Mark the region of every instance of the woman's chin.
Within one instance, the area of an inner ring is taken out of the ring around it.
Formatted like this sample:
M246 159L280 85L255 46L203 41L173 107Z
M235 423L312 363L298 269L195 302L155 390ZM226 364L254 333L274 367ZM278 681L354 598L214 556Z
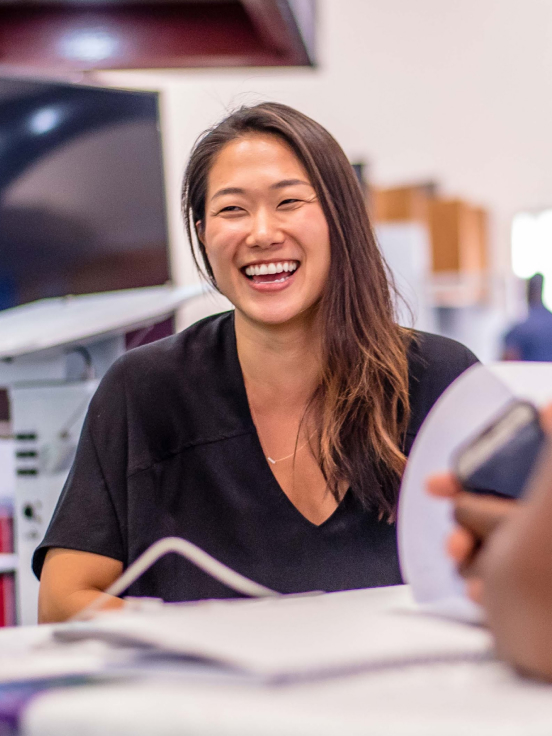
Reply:
M241 309L236 305L236 310L242 314L248 321L271 328L274 328L301 324L304 321L307 325L311 320L310 309L295 308L289 307L275 307L258 309Z

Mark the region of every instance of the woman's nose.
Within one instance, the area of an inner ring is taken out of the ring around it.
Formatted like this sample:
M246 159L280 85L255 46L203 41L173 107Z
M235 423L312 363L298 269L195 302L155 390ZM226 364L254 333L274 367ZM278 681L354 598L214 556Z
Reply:
M256 212L251 218L251 228L246 240L246 244L251 247L255 247L268 248L283 241L283 235L279 226L278 219L273 213L263 209Z

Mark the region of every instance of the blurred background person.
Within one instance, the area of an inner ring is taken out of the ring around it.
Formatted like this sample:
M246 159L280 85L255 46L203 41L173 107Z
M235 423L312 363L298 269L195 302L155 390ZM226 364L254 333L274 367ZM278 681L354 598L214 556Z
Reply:
M552 361L552 313L544 306L543 297L544 278L542 274L538 273L527 281L527 294L528 314L526 319L522 322L517 324L506 333L504 340L503 360L536 361Z
M541 412L541 424L549 436L548 443L528 484L521 502L511 501L464 491L451 474L441 474L430 477L427 490L433 495L451 498L454 506L454 514L458 525L447 541L447 550L467 580L467 592L472 599L484 606L487 622L494 636L498 656L514 666L521 673L552 682L552 536L550 532L552 525L552 404Z

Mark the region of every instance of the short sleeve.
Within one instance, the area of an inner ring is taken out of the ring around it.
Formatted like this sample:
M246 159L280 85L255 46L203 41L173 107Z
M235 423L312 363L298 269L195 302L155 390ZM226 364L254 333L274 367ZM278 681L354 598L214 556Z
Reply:
M90 552L113 558L124 562L126 558L125 539L127 456L128 439L124 377L124 357L111 367L92 398L82 430L74 462L67 479L43 541L34 553L32 564L35 575L40 578L47 550L54 547Z

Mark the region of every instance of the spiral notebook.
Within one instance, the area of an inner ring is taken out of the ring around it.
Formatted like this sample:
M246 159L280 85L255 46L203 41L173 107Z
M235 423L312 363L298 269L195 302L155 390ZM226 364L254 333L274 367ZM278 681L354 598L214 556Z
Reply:
M409 590L404 586L400 588L352 591L310 596L284 596L279 599L207 601L191 604L164 604L150 611L102 613L89 622L77 622L54 629L55 640L66 643L90 640L101 641L119 649L135 648L142 653L142 664L148 657L202 661L221 668L272 682L285 682L339 676L360 672L436 662L473 661L493 657L489 633L483 628L421 614L411 600Z

